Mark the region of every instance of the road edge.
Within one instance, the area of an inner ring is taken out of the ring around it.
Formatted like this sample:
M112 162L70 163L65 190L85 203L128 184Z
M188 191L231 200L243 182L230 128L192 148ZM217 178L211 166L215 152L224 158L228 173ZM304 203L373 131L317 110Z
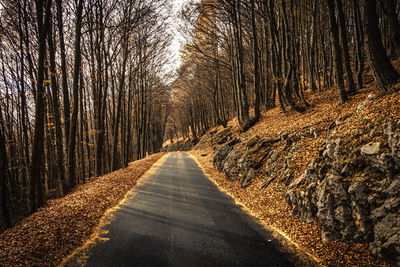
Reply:
M206 177L223 193L232 198L235 204L240 207L242 211L252 217L256 223L260 224L264 229L266 231L272 234L272 235L281 245L284 250L282 252L287 255L295 266L299 266L299 259L306 266L321 266L321 260L315 256L309 253L304 250L297 244L289 238L286 234L275 227L268 224L262 219L255 215L253 211L244 204L238 200L231 194L217 183L212 177L206 170L197 158L191 151L185 152L187 153L196 163L201 169ZM296 258L292 258L293 255Z
M78 266L83 266L86 260L89 256L88 254L91 247L101 242L105 242L109 239L101 237L109 232L105 228L113 221L115 212L119 210L122 204L136 196L135 188L142 183L155 172L157 171L159 167L166 159L171 153L167 153L160 158L139 178L137 182L124 196L116 205L106 210L104 214L101 218L99 224L94 228L94 232L92 234L82 245L78 247L71 253L65 257L63 259L57 266L61 267L64 266L68 266L67 263L75 257L79 257L76 259Z

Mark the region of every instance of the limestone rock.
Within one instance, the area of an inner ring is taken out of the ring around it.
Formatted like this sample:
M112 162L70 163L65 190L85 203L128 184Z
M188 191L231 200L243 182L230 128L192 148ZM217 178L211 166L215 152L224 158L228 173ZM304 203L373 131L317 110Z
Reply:
M219 171L222 171L222 169L224 165L224 163L223 163L225 159L228 155L233 149L233 146L226 145L224 146L215 152L213 159L213 165L217 167Z
M373 255L381 257L389 261L395 262L400 265L400 218L398 214L390 214L374 225L374 241L370 245L370 249Z
M385 217L387 215L387 211L384 206L382 206L372 211L371 216L372 220L376 221L380 219L381 218Z
M288 138L289 134L288 132L279 132L278 135L281 140L282 141L286 140Z
M365 102L360 103L357 108L357 112L359 112L365 109L365 108L368 103L367 101L363 101Z
M400 164L400 127L396 127L398 128L393 132L393 131L388 133L388 144L391 151L393 157L397 164Z
M311 135L315 138L313 139L317 139L320 133L319 132L318 128L316 128L312 127L311 129L310 127L310 133L309 131L310 135Z
M390 185L385 191L386 194L393 195L398 195L396 196L400 195L400 177L397 177Z
M377 95L375 94L369 94L367 98L368 101L371 101L377 99Z
M375 143L371 143L364 145L361 149L361 154L365 156L375 155L379 153L380 147L380 142L373 142Z
M385 135L391 135L392 133L392 127L391 123L385 123L382 125L383 129Z
M243 175L240 168L237 163L239 159L240 159L242 155L238 152L234 150L232 152L228 154L228 155L223 162L223 167L222 169L229 179L234 180L240 180Z
M316 216L323 225L325 230L338 231L341 237L345 239L351 238L355 228L349 203L349 197L341 181L341 177L329 173L316 190L317 198L317 204L316 202L317 212Z
M334 144L330 143L326 146L326 149L323 154L324 156L328 156L329 158L334 159Z
M254 169L250 169L247 173L243 179L241 184L242 188L247 187L251 182L255 175Z

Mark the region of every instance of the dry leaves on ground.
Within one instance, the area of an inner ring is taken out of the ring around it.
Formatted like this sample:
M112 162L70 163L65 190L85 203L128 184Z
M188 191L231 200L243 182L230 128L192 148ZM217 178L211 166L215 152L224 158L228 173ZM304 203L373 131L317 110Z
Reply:
M64 257L73 252L73 250L83 244L91 235L94 229L99 223L106 210L116 205L135 184L139 179L156 161L166 153L158 153L141 160L130 163L128 167L100 177L86 184L77 186L72 192L63 198L48 201L45 206L13 227L0 234L0 265L5 266L55 266L61 262Z

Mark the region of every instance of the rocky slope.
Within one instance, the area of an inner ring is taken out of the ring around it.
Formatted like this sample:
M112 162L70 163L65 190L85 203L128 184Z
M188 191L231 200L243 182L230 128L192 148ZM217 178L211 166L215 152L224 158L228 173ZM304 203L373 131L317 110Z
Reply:
M292 215L306 222L317 222L322 226L321 234L323 242L330 242L334 240L368 244L371 253L379 260L400 265L400 105L400 92L381 97L366 93L361 95L340 112L334 112L335 106L328 107L321 112L332 111L332 114L325 115L315 110L301 116L315 118L305 120L307 124L301 123L295 124L290 122L290 115L281 119L287 123L271 119L264 124L262 123L245 133L240 133L234 122L226 129L219 128L212 130L202 137L195 149L213 148L213 164L219 171L224 173L229 180L238 182L245 189L256 176L264 180L260 189L267 187L272 183L284 184L286 191L285 196L292 209ZM270 126L272 122L278 125L272 129L261 130Z

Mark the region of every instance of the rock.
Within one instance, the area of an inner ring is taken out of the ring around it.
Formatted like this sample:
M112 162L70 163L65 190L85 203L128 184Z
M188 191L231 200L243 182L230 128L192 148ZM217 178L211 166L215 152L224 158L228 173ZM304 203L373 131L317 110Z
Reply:
M370 143L366 145L364 145L361 149L361 154L365 156L374 155L378 154L380 149L380 142L373 142L375 143Z
M335 160L339 159L340 155L340 147L341 139L339 138L334 141L330 140L331 138L328 138L327 141L327 145L325 150L323 151L323 155L324 157L328 157L333 160ZM329 142L328 140L329 139Z
M384 206L382 206L372 211L371 215L371 219L375 221L379 220L381 218L386 216L387 215L387 211Z
M325 230L341 232L339 236L345 239L351 238L351 236L355 228L352 218L349 202L349 197L341 181L341 177L329 173L316 189L317 200L316 204L317 210L316 216L323 226Z
M303 175L293 181L288 187L288 189L294 189L298 188L306 183L306 179L304 178L307 178Z
M377 157L377 159L374 164L374 166L386 172L387 173L392 173L395 169L395 162L393 158L391 153L382 153L381 155Z
M217 150L216 151L213 158L213 165L217 167L218 169L218 171L222 171L224 165L224 161L225 159L233 149L233 146L231 146L228 144Z
M393 195L399 195L400 193L400 177L397 177L397 179L395 179L385 191L386 194Z
M400 127L399 127L393 132L389 132L388 139L388 144L395 161L399 166L400 164Z
M225 161L228 156L233 150L235 145L240 142L240 139L237 138L230 141L224 145L220 148L215 151L213 159L213 165L217 167L220 172L224 169L224 167Z
M313 139L317 139L319 135L319 131L318 128L316 128L312 127L311 129L310 127L310 133L309 131L310 135L311 135L315 138Z
M383 205L385 209L389 211L394 209L400 206L400 197L393 197L385 201L384 205Z
M278 160L279 157L277 153L273 152L270 158L272 162L276 162L274 161Z
M357 108L357 112L359 112L363 110L363 108L364 110L368 102L367 101L363 101L365 102L360 103Z
M347 165L346 163L340 172L341 175L343 176L347 176L349 175L351 171L350 165L348 162Z
M341 175L341 171L344 167L342 163L340 161L336 160L335 160L332 165L331 170L330 172L334 174L335 175L339 175L339 176Z
M392 127L391 123L384 123L382 127L383 127L384 134L387 135L391 135L392 133Z
M286 140L288 138L289 134L290 133L284 132L279 132L278 135L281 140L282 141Z
M220 145L225 143L232 139L233 133L231 128L229 127L227 128L226 128L217 134L213 139L214 143L216 139L217 143L218 144Z
M377 95L375 94L369 94L367 98L368 101L371 101L377 99Z
M400 264L399 258L400 252L400 218L398 214L390 214L374 225L374 241L370 245L370 249L373 255L381 257L388 261L397 262L395 263Z
M294 153L298 151L301 147L302 146L298 143L296 143L296 144L290 151L290 153Z
M359 199L360 196L364 194L365 187L362 181L357 181L351 185L348 190L348 193L352 194L356 199Z
M230 153L229 153L223 162L223 167L222 169L229 179L234 180L240 180L243 175L243 173L238 165L239 160L242 156L242 154L235 150L234 150Z
M302 175L291 183L288 187L289 188L286 194L286 199L287 201L293 209L292 211L292 215L296 215L303 221L310 222L316 219L316 215L317 211L315 203L316 203L316 190L318 182L318 176L314 168L314 163L311 163L307 168L303 175Z
M251 182L255 175L254 169L250 169L247 173L243 179L241 184L242 188L244 188L248 186Z
M349 219L349 214L347 214L348 209L346 209L342 206L338 206L334 211L334 213L335 219L342 223L344 223L348 221Z
M327 156L332 159L334 159L334 144L330 143L326 146L326 149L323 154L326 157Z
M332 241L333 241L339 238L338 234L333 232L324 230L321 235L322 239L322 241L326 243Z
M372 231L372 227L367 215L367 210L358 203L358 201L353 200L351 203L352 216L354 220L356 229L356 233L354 237L354 240L361 240L368 241L370 238Z
M341 154L340 145L341 147L341 140L339 137L337 140L336 138L335 145L334 156L335 160L338 160L340 158Z
M369 197L368 195L367 201L370 206L375 206L377 201L377 200L376 196L372 195L370 195Z
M247 148L253 148L256 144L260 142L260 137L256 136L254 136L254 137L250 139L246 145Z
M383 253L385 256L383 257L388 257L391 261L396 263L399 267L400 265L400 234L398 233L391 237L382 245L382 249Z

